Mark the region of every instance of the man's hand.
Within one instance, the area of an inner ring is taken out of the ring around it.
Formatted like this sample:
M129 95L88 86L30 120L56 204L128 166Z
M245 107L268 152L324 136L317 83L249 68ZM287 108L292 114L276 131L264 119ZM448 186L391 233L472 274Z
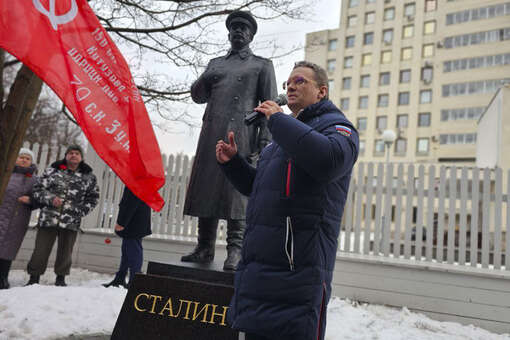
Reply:
M235 142L234 136L234 132L230 131L228 135L229 141L229 143L225 143L223 140L219 140L216 145L216 158L218 162L222 164L227 162L231 160L233 156L237 153L237 146Z
M114 228L115 231L120 231L124 230L124 227L119 225L120 224L116 224Z
M26 204L30 204L30 197L28 196L22 196L17 198L18 202L20 202Z
M59 197L58 196L54 198L52 202L53 205L58 208L62 206L63 202L63 200Z
M283 112L282 108L277 104L274 101L268 100L262 103L253 110L263 113L266 117L268 120L272 114L279 112Z

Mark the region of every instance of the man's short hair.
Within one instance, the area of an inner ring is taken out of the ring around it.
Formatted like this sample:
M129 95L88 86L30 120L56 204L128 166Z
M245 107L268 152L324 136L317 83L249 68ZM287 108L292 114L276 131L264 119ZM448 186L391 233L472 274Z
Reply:
M296 62L293 68L294 69L301 67L308 68L312 69L314 73L314 79L317 83L319 87L324 86L326 86L327 90L326 96L321 100L325 100L329 98L329 94L328 77L326 72L325 69L314 63L306 61L298 61L300 62Z

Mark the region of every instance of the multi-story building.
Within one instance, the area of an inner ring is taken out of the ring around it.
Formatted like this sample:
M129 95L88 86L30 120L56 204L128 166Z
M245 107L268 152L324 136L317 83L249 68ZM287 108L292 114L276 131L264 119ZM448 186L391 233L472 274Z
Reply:
M342 0L340 25L338 29L315 32L307 35L305 58L326 68L330 79L330 97L357 127L360 132L360 161L385 161L385 145L382 138L382 130L393 129L397 136L389 151L391 162L455 162L474 166L476 154L477 122L497 89L510 81L510 0Z

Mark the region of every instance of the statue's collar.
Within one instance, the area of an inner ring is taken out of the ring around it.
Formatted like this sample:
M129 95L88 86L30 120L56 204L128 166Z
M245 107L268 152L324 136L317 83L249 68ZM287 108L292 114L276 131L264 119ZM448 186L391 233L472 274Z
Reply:
M238 54L241 59L244 59L253 54L253 53L249 47L247 46L240 50L236 50L230 49L225 58L227 59L231 56L237 54Z

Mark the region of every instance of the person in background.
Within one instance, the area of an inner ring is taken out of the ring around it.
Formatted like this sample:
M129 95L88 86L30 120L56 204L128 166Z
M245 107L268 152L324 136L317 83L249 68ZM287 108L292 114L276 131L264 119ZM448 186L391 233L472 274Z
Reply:
M57 253L54 269L56 276L55 286L66 286L65 276L69 275L72 262L72 252L81 223L81 219L94 209L98 202L99 190L96 177L92 172L92 168L83 161L83 149L78 145L70 145L66 150L64 159L55 162L48 168L44 172L40 179L34 187L33 194L33 199L41 208L37 228L35 247L27 267L30 278L27 285L39 283L40 276L45 272L50 254L56 239L58 238Z
M152 233L151 228L151 212L150 207L131 192L126 185L119 206L119 211L115 228L115 233L122 238L121 255L121 259L119 269L112 281L102 285L105 287L117 287L121 286L125 288L129 285L124 282L129 269L129 283L131 283L135 274L141 272L143 261L143 255L142 238Z
M37 168L34 162L34 155L32 151L26 148L21 148L2 200L0 207L0 289L8 289L10 286L8 280L8 276L12 261L14 260L19 250L28 228L31 212L36 207L32 203L31 198L33 187L37 180L36 174Z
M215 245L219 218L227 221L227 256L223 268L230 271L235 270L241 256L241 248L246 224L245 215L247 200L233 188L218 167L213 150L218 139L226 138L229 131L235 131L239 145L238 152L254 163L262 149L271 141L265 119L260 119L250 126L246 126L244 122L245 115L253 112L253 108L262 102L277 97L276 80L271 60L254 55L249 46L257 31L257 22L250 12L243 11L234 11L226 17L226 25L231 48L226 55L211 60L203 74L191 86L191 97L195 103L207 103L203 118L203 122L184 204L184 214L198 217L198 242L194 250L180 259L184 262L207 263L214 261Z
M233 131L229 135L229 143L219 140L216 147L216 157L227 177L241 193L249 196L247 212L247 226L242 255L234 280L234 293L227 316L229 324L235 329L245 332L247 340L288 340L293 339L308 340L324 338L327 306L331 295L331 285L343 210L349 188L351 172L358 155L359 142L357 132L353 125L328 98L328 78L325 70L315 64L307 62L297 62L287 81L288 106L293 115L286 115L274 101L265 101L255 109L267 116L269 129L273 137L273 142L263 150L256 169L251 166L238 154Z

